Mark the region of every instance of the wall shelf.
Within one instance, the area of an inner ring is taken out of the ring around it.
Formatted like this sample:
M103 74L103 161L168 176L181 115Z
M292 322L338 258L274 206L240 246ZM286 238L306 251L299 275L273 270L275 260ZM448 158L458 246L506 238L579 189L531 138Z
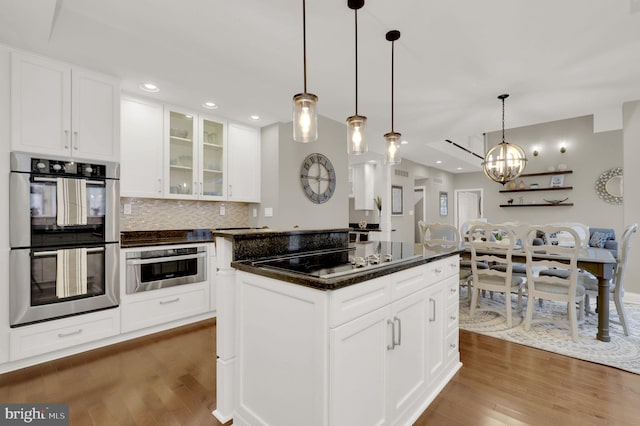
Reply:
M501 204L500 207L557 207L572 206L575 204L571 203L561 203L557 204L545 203L538 203L534 204Z
M567 174L571 174L574 172L571 170L563 170L563 171L543 172L538 173L522 174L518 177L528 177L541 176L560 175Z
M567 190L571 190L574 188L571 186L565 186L561 187L552 187L536 188L514 189L499 190L500 193L524 192L541 191Z

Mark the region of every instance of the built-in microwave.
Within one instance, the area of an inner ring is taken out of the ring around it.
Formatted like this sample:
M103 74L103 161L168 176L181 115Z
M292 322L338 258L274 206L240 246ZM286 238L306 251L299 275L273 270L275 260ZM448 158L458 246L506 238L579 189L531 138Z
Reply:
M207 247L203 245L194 245L187 247L165 248L144 248L126 253L126 293L129 294L174 286L207 281Z

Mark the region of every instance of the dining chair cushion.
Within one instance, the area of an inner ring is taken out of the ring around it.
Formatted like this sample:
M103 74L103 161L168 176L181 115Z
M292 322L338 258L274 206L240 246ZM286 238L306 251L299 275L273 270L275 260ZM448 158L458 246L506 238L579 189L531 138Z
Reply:
M483 283L491 285L494 284L500 286L504 286L505 280L503 277L483 276L478 279ZM515 292L519 287L526 282L526 277L513 276L511 282L511 287Z
M513 262L512 265L512 273L515 274L526 274L526 264L524 263ZM492 264L491 269L502 272L506 272L507 266L506 264L499 264L497 265L493 265Z
M460 268L464 268L469 269L472 267L472 261L470 260L464 259L460 261ZM475 262L478 269L487 269L490 267L484 262L478 261Z
M598 280L593 274L589 272L584 270L580 270L578 276L578 285L582 286L588 290L597 290L598 286ZM559 277L565 279L569 278L569 270L565 269L555 269L551 268L539 272L539 276L552 276Z
M536 280L535 287L537 291L542 291L547 293L562 294L567 294L568 287L552 283L544 283ZM579 297L584 297L585 293L585 289L583 285L578 284L576 288L576 297L581 298Z

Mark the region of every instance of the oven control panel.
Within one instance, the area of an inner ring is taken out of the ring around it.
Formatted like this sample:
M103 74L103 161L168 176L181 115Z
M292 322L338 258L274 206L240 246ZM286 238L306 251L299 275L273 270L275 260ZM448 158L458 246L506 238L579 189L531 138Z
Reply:
M102 178L106 177L106 171L104 165L86 163L69 161L55 160L36 158L31 158L31 171L34 173L58 175L72 177L83 177Z

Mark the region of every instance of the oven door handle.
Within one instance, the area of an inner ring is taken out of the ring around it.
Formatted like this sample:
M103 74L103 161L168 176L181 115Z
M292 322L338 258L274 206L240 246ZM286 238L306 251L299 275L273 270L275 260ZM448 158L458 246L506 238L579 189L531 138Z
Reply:
M52 251L45 251L33 252L32 254L34 257L45 256L57 255L58 251L59 250L54 250ZM104 247L98 247L94 248L87 248L87 254L91 253L104 251ZM64 249L59 249L62 250L66 250Z
M180 260L188 260L198 258L203 258L207 256L207 252L199 252L194 254L174 256L160 257L156 258L140 259L127 259L126 261L127 265L140 265L145 264L166 262Z
M55 183L57 182L57 178L42 177L38 176L34 176L32 181L39 182L51 182ZM87 184L90 185L99 185L104 186L106 185L105 181L89 180L85 179ZM82 178L76 178L79 179L84 179Z

